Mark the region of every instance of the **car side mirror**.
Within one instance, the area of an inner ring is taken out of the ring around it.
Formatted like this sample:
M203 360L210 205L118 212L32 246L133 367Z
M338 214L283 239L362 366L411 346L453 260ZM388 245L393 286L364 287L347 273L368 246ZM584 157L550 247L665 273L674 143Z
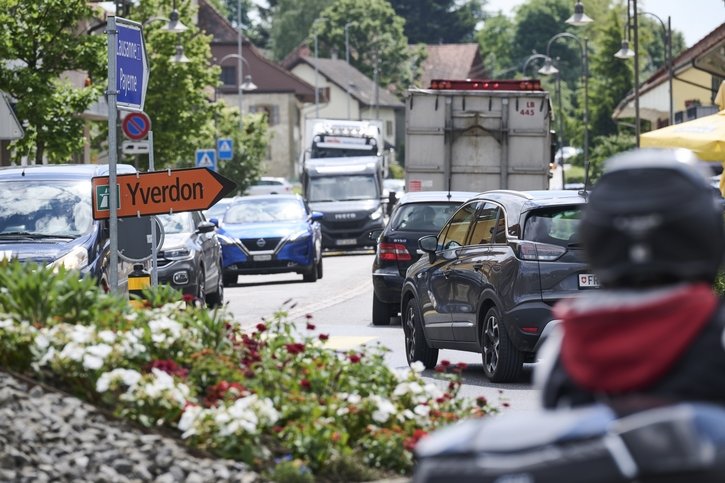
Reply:
M430 262L434 262L436 258L436 252L438 244L436 235L427 235L422 237L418 241L418 248L423 252L428 254Z
M211 223L217 228L219 227L219 220L216 218L212 218L207 221Z
M319 221L323 219L324 215L322 212L316 211L312 211L310 217L311 220L314 221Z
M382 234L382 230L378 229L377 229L369 232L368 237L371 240L377 241L377 240L380 236Z
M216 225L209 221L201 221L197 226L197 231L200 233L207 233L212 232L216 229Z

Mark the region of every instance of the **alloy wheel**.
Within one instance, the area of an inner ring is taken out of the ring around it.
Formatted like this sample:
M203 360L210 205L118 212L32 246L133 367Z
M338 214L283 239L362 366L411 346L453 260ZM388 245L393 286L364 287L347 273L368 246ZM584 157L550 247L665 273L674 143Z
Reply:
M495 314L491 313L487 318L484 327L482 346L483 352L483 360L487 373L491 374L495 374L499 361L500 335L499 321Z

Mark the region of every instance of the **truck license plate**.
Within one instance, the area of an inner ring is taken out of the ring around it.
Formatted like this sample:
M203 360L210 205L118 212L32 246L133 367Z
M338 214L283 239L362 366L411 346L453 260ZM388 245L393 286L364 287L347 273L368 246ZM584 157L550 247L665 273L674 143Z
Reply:
M340 240L336 240L336 245L347 246L352 245L356 245L358 240L354 239L338 239Z
M253 256L253 260L258 262L265 261L269 261L272 259L272 255L266 254L264 255L257 255Z
M599 288L599 281L597 276L593 274L578 274L578 282L579 288Z

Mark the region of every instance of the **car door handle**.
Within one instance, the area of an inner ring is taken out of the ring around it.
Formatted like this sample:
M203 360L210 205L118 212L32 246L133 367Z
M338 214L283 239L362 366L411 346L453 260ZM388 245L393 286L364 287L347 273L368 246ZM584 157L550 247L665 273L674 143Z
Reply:
M479 271L483 268L484 264L483 262L476 262L472 264L474 271Z

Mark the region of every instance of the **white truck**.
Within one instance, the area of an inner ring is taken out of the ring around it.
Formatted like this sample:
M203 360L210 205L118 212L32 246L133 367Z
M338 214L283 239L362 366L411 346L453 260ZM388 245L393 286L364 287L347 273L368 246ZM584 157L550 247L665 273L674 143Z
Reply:
M301 181L305 198L312 209L323 213L321 224L323 248L351 248L373 245L369 237L370 232L383 229L384 223L384 201L382 197L382 183L387 171L387 159L385 155L381 121L355 121L328 119L311 119L307 121L306 137L301 162Z
M406 111L405 173L407 191L453 190L481 192L494 189L533 190L548 189L552 156L551 112L549 94L542 89L539 80L469 80L459 81L433 80L429 89L411 89L407 92Z

